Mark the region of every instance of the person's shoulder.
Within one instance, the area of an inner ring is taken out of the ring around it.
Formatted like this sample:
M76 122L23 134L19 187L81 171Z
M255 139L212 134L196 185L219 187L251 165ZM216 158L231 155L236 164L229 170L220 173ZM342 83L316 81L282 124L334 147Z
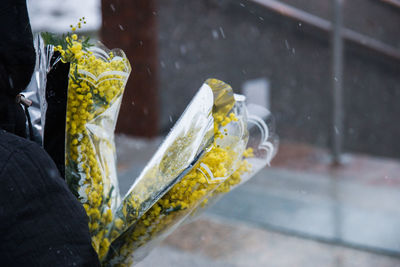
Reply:
M60 176L54 162L43 148L35 143L12 134L0 130L0 242L0 256L5 266L70 266L74 265L81 266L99 266L97 255L92 246L88 226L88 218L83 207L68 188L66 183Z
M14 134L8 132L0 128L0 156L1 161L2 161L4 157L8 155L9 156L16 152L24 151L32 149L31 145L32 146L35 146L40 147L35 143L30 141L24 138L18 136Z
M2 151L12 150L21 146L25 143L29 142L28 140L20 137L14 134L12 134L0 128L0 149L2 149Z
M5 169L6 166L11 163L18 165L24 164L25 160L29 158L31 162L35 162L39 163L44 160L48 164L54 164L43 148L37 144L31 141L13 134L7 132L1 129L0 130L0 172Z
M8 133L4 130L0 129L0 171L4 167L12 156L19 151L26 149L26 147L31 145L28 140L24 139L13 134Z

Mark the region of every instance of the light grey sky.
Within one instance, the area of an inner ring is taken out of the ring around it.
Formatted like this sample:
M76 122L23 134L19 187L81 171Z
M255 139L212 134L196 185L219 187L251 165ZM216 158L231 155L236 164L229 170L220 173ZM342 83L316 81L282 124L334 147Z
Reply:
M95 31L100 28L101 24L100 0L28 0L28 9L30 17L32 29L34 32L47 31L58 33L63 33L69 31L69 26L78 22L80 17L86 17L87 23L84 27L84 31Z

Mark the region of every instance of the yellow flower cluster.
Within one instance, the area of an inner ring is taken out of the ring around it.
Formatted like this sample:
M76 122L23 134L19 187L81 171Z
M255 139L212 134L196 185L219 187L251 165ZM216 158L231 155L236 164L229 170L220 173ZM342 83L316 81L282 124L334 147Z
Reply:
M189 131L184 130L170 142L172 142L164 152L162 157L153 162L149 162L149 168L146 168L125 197L121 205L114 215L122 220L121 227L113 227L111 236L113 240L126 231L150 208L158 198L160 193L163 196L170 186L175 183L175 179L181 175L188 166L182 163L187 161L192 155L194 147L192 145L198 138L198 134L201 130L196 119L192 119L192 125L184 125ZM219 138L225 135L218 131L221 124L226 125L232 121L237 121L233 114L227 117L228 112L233 108L235 102L232 90L229 85L216 79L209 79L204 83L209 86L212 91L213 97L212 115L214 120L214 127L215 131L214 136L205 137L205 146L209 147L213 138ZM224 171L221 168L219 172Z
M229 192L231 189L233 187L241 182L241 177L244 173L252 171L251 170L251 164L250 164L244 159L239 162L239 166L235 172L231 174L231 176L227 179L211 193L209 197L208 197L204 200L203 204L205 204L211 199L220 194ZM252 148L248 148L243 154L243 158L252 157Z
M80 29L82 27L82 23L85 24L86 24L86 22L85 17L83 17L79 19L79 21L76 26L72 25L70 25L71 30L74 32L75 32L77 27L78 28Z
M173 141L164 154L163 158L143 175L138 183L135 184L132 189L124 198L122 203L115 214L115 218L120 219L121 221L118 227L115 223L111 231L111 241L115 240L120 235L126 231L150 208L159 193L170 186L174 179L181 174L186 166L182 165L182 162L186 162L187 158L190 157L191 150L189 149L190 145L195 140L198 130L194 122L188 133L184 132Z
M134 251L166 232L174 225L179 223L201 203L206 201L214 192L226 192L234 185L240 182L240 176L245 172L250 170L250 165L244 160L239 163L239 168L232 174L231 168L233 159L237 158L236 152L229 147L220 147L215 140L213 146L189 173L185 176L176 184L156 203L139 219L137 223L121 236L113 245L108 256L106 261L109 266L129 266L133 263L134 257ZM225 126L232 121L238 121L232 112L229 116L216 118L215 126L221 125ZM201 167L206 165L213 177L230 177L227 179L221 179L214 181L210 181ZM218 127L215 127L214 135L224 139L225 135L221 133Z
M60 45L58 45L53 49L56 51L60 52L61 56L61 60L65 63L69 62L70 63L76 63L80 61L83 57L84 55L88 53L88 52L83 50L82 40L78 40L78 35L74 32L76 31L76 27L81 28L82 23L86 24L85 18L83 17L76 26L70 25L71 29L73 33L71 36L67 36L65 39L66 44L66 48L64 48Z
M54 49L60 52L63 62L71 62L69 77L66 124L66 180L71 190L79 199L83 205L89 218L89 227L92 238L92 244L100 257L106 253L110 244L108 229L113 219L112 206L116 205L116 197L113 197L113 190L118 190L116 183L115 160L109 156L115 154L114 148L108 135L104 136L104 132L114 131L111 129L102 129L103 133L96 129L109 125L109 121L113 119L106 111L114 104L120 101L124 88L127 76L122 76L118 73L130 71L129 64L125 58L114 58L113 52L108 53L108 58L97 56L93 52L83 50L81 40L74 34L70 37L65 37L69 47L64 51L60 46Z

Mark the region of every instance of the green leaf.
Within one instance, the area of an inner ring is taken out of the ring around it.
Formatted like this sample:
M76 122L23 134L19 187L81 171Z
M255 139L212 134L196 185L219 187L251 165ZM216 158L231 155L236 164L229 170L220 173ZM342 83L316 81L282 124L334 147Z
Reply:
M60 45L64 51L65 50L67 49L69 44L68 43L65 37L70 37L68 38L72 39L72 34L70 33L62 34L61 36L53 33L47 32L42 32L41 35L46 45L51 45L56 46ZM86 51L95 44L90 43L90 37L82 37L81 41L83 50Z

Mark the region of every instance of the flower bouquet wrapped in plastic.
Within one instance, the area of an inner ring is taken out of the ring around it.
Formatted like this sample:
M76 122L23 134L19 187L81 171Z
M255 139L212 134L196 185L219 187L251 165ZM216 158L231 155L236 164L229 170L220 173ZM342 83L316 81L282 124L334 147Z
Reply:
M209 79L204 83L152 158L148 163L122 200L119 194L117 177L114 138L114 129L125 84L131 70L128 60L121 50L110 51L101 45L90 45L87 39L80 38L75 34L69 34L60 41L50 39L62 61L69 63L65 118L65 178L69 187L83 205L89 218L89 228L91 233L93 246L97 252L103 266L128 266L141 260L151 248L175 229L191 215L203 210L209 202L213 202L224 193L242 183L267 164L274 154L275 142L268 133L269 125L265 124L258 128L253 126L261 123L266 110L255 112L251 106L247 107L243 96L235 95L230 86L216 79Z
M119 203L119 198L116 168L116 163L114 139L114 130L124 88L130 72L130 66L122 50L107 51L104 47L95 46L90 48L82 60L72 64L70 68L66 124L66 181L72 191L81 201L89 217L89 228L93 237L93 244L97 252L101 254L100 248L107 247L107 226L112 220L112 209L116 208ZM79 46L75 49L79 51Z
M159 150L150 162L157 158L159 162L163 162L162 167L167 161L169 167L179 166L177 175L171 182L162 193L153 197L146 201L141 197L146 188L155 188L159 184L156 179L165 179L164 174L160 170L160 165L148 165L142 173L125 198L126 205L122 204L120 211L116 213L112 235L118 237L113 240L107 256L103 260L104 266L128 266L139 261L146 256L152 247L159 242L180 225L187 217L198 209L210 199L214 199L246 179L246 175L251 176L266 164L273 154L273 144L264 142L264 145L270 145L265 153L261 153L261 143L254 150L250 147L246 149L249 137L248 127L249 119L244 96L235 95L229 102L225 101L223 112L214 112L209 118L213 123L211 139L209 135L210 129L203 136L203 141L197 143L198 148L192 151L199 151L198 156L190 157L185 156L184 150L194 144L183 142L177 146L171 145L173 153L167 150L167 157L157 157ZM220 81L211 78L205 83L182 116L180 120L186 121L185 116L191 116L190 122L198 122L189 110L194 108L202 107L198 101L207 90L211 102L211 91L216 92L216 88L225 88L228 95L232 95L232 88ZM243 159L244 156L250 157L256 154L263 163L252 166L250 162ZM178 121L171 133L176 132L183 125L191 125L186 123L179 124L183 121ZM146 208L140 209L140 203L145 204ZM194 132L202 133L193 126ZM163 145L167 144L168 136ZM143 187L139 190L140 182ZM219 98L213 98L215 102ZM198 144L209 144L204 146ZM263 140L267 141L264 135Z
M108 225L112 220L112 210L118 206L119 200L114 139L114 130L123 92L130 70L130 66L124 54L121 50L108 51L103 47L96 46L89 49L86 55L82 55L76 63L72 63L70 68L66 124L66 181L72 191L79 199L83 205L89 217L89 226L92 236L93 246L100 256L108 248L107 233ZM79 53L79 43L70 47Z
M67 90L65 128L65 179L70 189L83 205L89 218L89 228L92 238L92 245L99 255L106 253L109 245L108 233L113 217L113 212L119 204L120 199L116 168L116 157L114 139L114 130L125 86L131 70L130 65L123 51L119 49L109 50L99 43L94 45L89 43L87 38L79 38L77 34L73 33L57 39L48 33L44 36L48 43L53 44L55 52L59 53L61 62L69 65L68 83Z
M138 246L133 239L143 228L143 224L149 226L159 222L166 225L159 225L160 230L177 224L178 220L192 209L195 204L226 178L235 167L238 156L242 154L247 140L246 128L244 124L246 115L243 109L236 107L232 89L223 82L210 78L200 89L163 143L130 189L116 213L112 235L113 242L105 261L109 265L129 263L131 254ZM170 197L177 190L193 196L192 202L178 201L170 201ZM228 124L228 120L236 124L235 132L222 134L219 132L220 126ZM219 168L209 169L206 164L207 160L217 160ZM207 177L197 175L196 168L202 168L202 172L210 175ZM141 236L141 244L152 240L143 236ZM151 227L145 227L146 234L151 234ZM223 142L219 140L222 136L227 137ZM151 237L159 235L156 231ZM170 225L165 219L169 218ZM147 216L152 216L153 221ZM202 188L206 184L210 186ZM208 177L210 184L206 181ZM237 114L233 113L232 108Z

